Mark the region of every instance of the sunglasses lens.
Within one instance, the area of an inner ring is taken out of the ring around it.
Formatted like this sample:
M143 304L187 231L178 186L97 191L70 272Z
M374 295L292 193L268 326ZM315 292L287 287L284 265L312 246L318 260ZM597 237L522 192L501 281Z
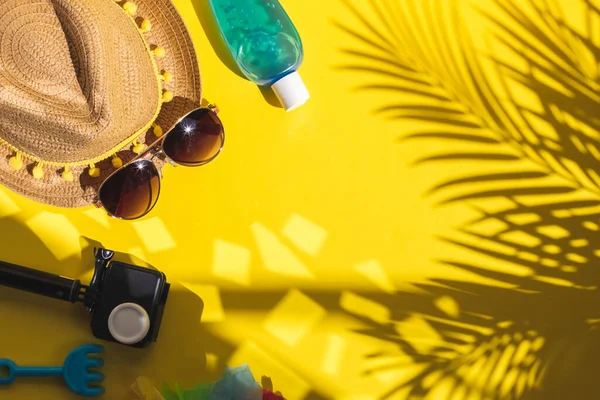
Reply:
M116 217L124 219L134 219L139 218L148 213L154 206L158 198L160 187L160 179L158 171L154 164L149 160L140 159L117 171L105 181L100 189L99 198L103 206L108 212Z
M179 164L190 166L196 166L201 165L211 160L218 155L223 145L224 138L223 134L224 132L222 123L216 114L207 108L202 108L192 112L181 120L166 136L163 142L163 151L169 158Z

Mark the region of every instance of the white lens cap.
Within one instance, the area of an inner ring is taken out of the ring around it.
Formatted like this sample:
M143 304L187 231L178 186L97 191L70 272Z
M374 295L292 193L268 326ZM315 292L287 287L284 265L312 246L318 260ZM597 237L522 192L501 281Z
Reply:
M150 327L150 319L145 309L139 305L134 303L122 303L113 309L110 314L108 320L108 327L111 334L118 342L128 345L132 345L138 343L147 335Z

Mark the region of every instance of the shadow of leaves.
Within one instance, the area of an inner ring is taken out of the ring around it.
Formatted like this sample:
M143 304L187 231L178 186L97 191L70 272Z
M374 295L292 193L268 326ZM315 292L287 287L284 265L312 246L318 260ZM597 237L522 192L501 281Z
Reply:
M370 81L357 89L389 92L394 103L377 105L375 113L392 120L417 121L417 129L402 136L399 142L434 141L447 144L442 151L417 158L415 165L439 162L473 166L477 173L445 178L427 193L431 196L442 196L439 204L461 203L480 214L443 240L465 250L464 260L442 259L438 261L487 280L488 284L439 279L418 287L427 294L399 294L375 300L393 312L387 323L356 315L370 327L359 332L397 345L397 352L372 354L369 361L378 360L380 366L367 372L403 368L409 355L411 363L424 366L419 373L391 388L384 399L405 392L409 398L486 399L542 398L547 399L592 399L600 395L600 385L592 372L598 368L599 279L600 185L600 122L596 110L600 107L598 59L600 49L593 30L600 17L600 9L588 0L573 1L582 11L584 24L569 22L558 0L490 0L491 6L475 8L491 32L484 50L477 47L462 15L460 1L399 0L363 1L361 10L355 2L344 0L354 23L335 24L355 40L356 48L342 48L345 62L337 68L358 73ZM428 344L404 322L423 325L434 338ZM435 305L439 298L456 305L450 308Z

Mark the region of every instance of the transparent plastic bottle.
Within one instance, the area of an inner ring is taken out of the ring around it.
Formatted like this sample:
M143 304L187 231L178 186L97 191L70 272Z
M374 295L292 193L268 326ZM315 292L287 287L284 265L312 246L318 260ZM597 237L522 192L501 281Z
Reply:
M304 104L310 97L307 89L297 71L303 60L303 47L299 34L282 6L275 0L209 0L215 18L225 42L234 59L242 72L248 79L261 86L271 86L286 111L290 111Z

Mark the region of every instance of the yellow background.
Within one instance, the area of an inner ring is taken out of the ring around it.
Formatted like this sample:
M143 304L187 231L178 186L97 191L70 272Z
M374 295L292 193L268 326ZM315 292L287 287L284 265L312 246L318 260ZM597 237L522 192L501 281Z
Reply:
M397 351L397 346L355 332L365 322L343 311L349 309L378 321L389 321L392 310L365 299L364 294L423 293L417 284L436 277L480 282L482 278L437 262L441 259L459 259L466 252L440 240L478 214L462 202L440 208L427 190L444 178L462 176L481 167L475 164L443 163L415 167L412 163L419 157L455 146L449 142L398 143L399 138L417 128L419 123L383 118L372 111L387 103L402 103L404 94L399 90L367 91L358 89L374 77L367 71L345 71L342 67L352 59L342 49L359 49L360 41L335 25L340 22L359 31L365 28L341 1L281 0L302 36L306 56L300 72L313 97L306 105L290 114L275 106L272 95L238 76L227 64L202 0L173 0L192 33L198 53L203 80L203 96L220 107L227 136L225 150L215 162L198 169L165 167L160 201L149 217L133 223L109 219L102 210L60 210L31 202L5 190L0 191L0 259L88 281L92 270L91 248L97 243L164 271L172 285L159 340L144 351L105 342L106 399L132 399L129 387L139 375L149 376L159 387L162 381L190 386L219 377L225 365L249 364L257 378L264 374L272 377L275 387L291 400L330 398L348 400L374 399L421 370L425 364L395 354L402 367L368 375L370 352ZM0 355L24 364L60 364L68 352L80 344L96 342L89 331L88 318L82 308L2 288L0 292ZM1 399L75 399L62 384L51 379L19 380L8 391L0 390ZM440 336L417 310L404 321L403 334L426 350ZM459 1L464 21L478 46L488 28L469 2ZM450 316L459 315L461 306L449 295L434 295L426 302ZM367 18L375 18L367 0L351 2ZM427 398L447 399L440 391ZM410 309L410 304L399 302L398 307ZM471 260L481 256L467 252ZM487 2L476 2L484 10Z

